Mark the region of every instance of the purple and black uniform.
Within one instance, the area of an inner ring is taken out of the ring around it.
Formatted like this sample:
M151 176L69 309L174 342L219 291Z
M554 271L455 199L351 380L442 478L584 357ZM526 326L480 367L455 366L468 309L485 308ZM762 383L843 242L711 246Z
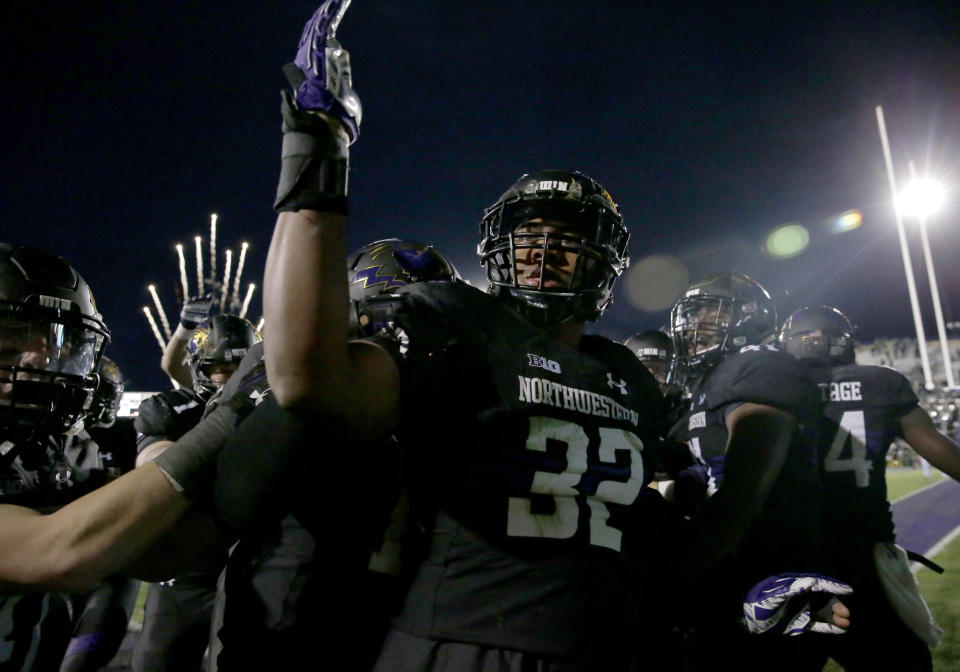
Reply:
M95 447L76 439L58 435L49 437L42 446L34 446L24 450L0 469L0 504L14 504L50 513L106 483L107 476ZM30 671L57 670L71 637L71 616L68 596L60 593L30 593L23 595L0 597L0 670Z
M813 436L819 419L819 405L815 386L805 367L792 357L768 345L750 345L725 356L718 365L690 386L690 412L672 427L671 438L687 444L702 486L704 500L723 490L727 466L727 416L742 403L757 403L789 412L798 420L784 463L760 511L733 552L722 558L716 566L704 568L697 593L705 598L695 613L696 634L695 657L700 661L719 665L724 655L732 655L731 662L743 663L743 656L771 644L771 652L778 653L780 645L793 646L790 640L807 639L782 637L776 642L762 636L748 636L739 625L743 597L751 586L763 578L785 572L814 572L823 570L820 545L820 515L822 501ZM684 487L688 498L692 488Z
M403 611L394 624L376 670L409 670L441 643L455 643L444 655L453 655L453 669L474 669L508 650L533 656L552 669L584 670L606 669L623 655L621 634L630 596L624 590L624 537L644 531L635 504L649 479L644 452L656 442L665 409L656 381L627 348L597 336L585 336L575 350L525 321L502 302L463 283L420 283L401 289L389 329L397 338L402 382L402 421L396 432L405 453L411 498L419 509L433 511L431 547L410 588Z
M213 563L205 570L185 572L169 582L150 584L144 609L143 630L134 649L132 665L135 672L159 672L198 668L207 648L217 581L223 563ZM141 403L135 422L138 453L159 441L176 441L196 426L204 415L206 403L193 389L182 388L163 392L148 398Z
M885 473L887 451L894 439L901 436L899 419L919 406L918 400L908 380L896 370L882 366L849 364L830 367L811 365L810 370L818 385L824 406L818 448L825 491L823 529L830 557L830 574L853 585L854 594L846 598L854 618L848 633L831 642L830 655L849 669L931 670L930 649L901 620L892 609L877 576L872 549L877 542L894 542L894 526L887 496ZM877 642L896 642L896 646L880 647Z

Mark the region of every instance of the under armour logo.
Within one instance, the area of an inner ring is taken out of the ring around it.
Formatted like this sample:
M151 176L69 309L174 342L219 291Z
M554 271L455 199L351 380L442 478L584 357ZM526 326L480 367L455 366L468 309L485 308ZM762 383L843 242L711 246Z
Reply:
M611 388L615 387L619 389L621 394L624 395L628 394L626 387L626 382L624 379L620 379L619 382L613 379L612 373L607 372L607 383Z
M258 406L267 396L269 390L262 391L258 390L254 390L249 396L250 399L253 400L254 406Z
M68 469L55 474L56 490L61 490L67 488L73 487L74 483L71 478L72 472Z
M698 398L697 406L703 406L706 400L706 394L700 394Z

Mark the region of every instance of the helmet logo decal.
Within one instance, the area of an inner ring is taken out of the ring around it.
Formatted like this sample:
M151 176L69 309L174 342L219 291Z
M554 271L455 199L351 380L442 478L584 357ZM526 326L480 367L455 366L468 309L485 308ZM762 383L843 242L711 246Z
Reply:
M203 347L209 336L209 326L199 326L194 332L193 336L188 344L188 349L191 353L199 351Z
M40 307L59 309L60 310L69 310L71 306L71 302L69 300L60 298L43 295L38 296Z
M524 185L523 190L526 193L531 194L544 191L556 191L565 192L569 198L580 199L582 195L582 187L578 182L574 181L569 182L558 180L531 180Z
M396 276L391 274L387 275L380 275L380 271L385 267L382 265L377 265L358 270L354 274L349 284L363 283L364 288L370 288L379 284L383 284L383 289L387 290L408 284L402 280L398 280Z

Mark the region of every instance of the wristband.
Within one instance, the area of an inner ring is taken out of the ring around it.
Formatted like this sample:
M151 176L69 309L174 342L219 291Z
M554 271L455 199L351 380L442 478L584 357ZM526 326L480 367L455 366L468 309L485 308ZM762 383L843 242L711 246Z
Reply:
M282 94L283 139L281 171L274 208L279 212L308 209L347 215L347 179L349 159L349 140L332 131L327 120L320 116L297 109L290 92L285 90Z

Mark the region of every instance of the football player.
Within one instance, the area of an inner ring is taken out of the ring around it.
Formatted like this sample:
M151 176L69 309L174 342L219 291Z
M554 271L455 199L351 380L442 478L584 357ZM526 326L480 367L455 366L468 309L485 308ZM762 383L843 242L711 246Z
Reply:
M138 466L154 458L200 422L209 399L232 375L251 346L261 339L250 321L228 314L218 314L199 324L191 334L186 347L193 387L166 391L144 400L134 423L138 433ZM226 559L226 554L211 560L209 566L148 587L143 630L135 646L132 665L136 672L186 669L199 666L207 647L218 578Z
M29 508L32 515L55 510L103 482L101 465L97 454L79 464L65 450L66 435L79 432L97 386L96 366L110 337L87 284L65 260L43 251L4 243L0 244L0 447L0 507L16 504ZM14 594L0 597L0 668L22 670L57 669L70 636L69 610L64 596L56 593Z
M848 635L831 642L830 655L847 669L931 670L930 646L939 640L938 628L924 608L901 550L894 546L895 533L885 482L886 452L895 438L901 437L918 453L955 480L960 480L960 447L936 429L927 413L921 407L908 379L890 367L856 364L852 322L833 306L804 307L790 315L779 332L780 347L807 365L819 388L823 407L818 448L826 499L823 527L831 562L831 573L855 587L849 603L856 616ZM918 610L903 612L893 592L893 606L884 588L888 560L900 558ZM876 642L896 642L896 646L878 647Z
M268 397L240 427L218 464L217 506L222 522L236 530L241 541L232 549L225 582L225 611L219 637L222 647L217 659L219 670L248 669L275 665L279 651L285 660L295 661L316 655L317 632L324 631L339 646L324 655L327 664L342 670L369 670L374 663L389 622L399 608L417 548L410 538L417 526L410 520L410 504L400 491L400 453L393 439L329 451L309 424L304 456L296 460L294 469L282 466L291 446L279 445L281 433L288 444L304 431ZM368 301L415 282L453 281L459 278L455 268L430 245L389 238L365 245L346 259L351 304L350 333L374 335L383 328L390 312L381 310L382 302L369 306ZM316 474L350 471L358 453L371 456L363 470L365 495L351 502L350 516L330 518L328 508L353 499L351 483L325 485L321 496L316 491ZM339 551L335 554L321 552L323 541L335 537ZM337 613L337 623L330 624L330 613ZM229 383L223 397L232 396Z
M195 330L202 324L210 320L213 303L213 294L187 298L182 307L178 325L164 349L161 359L161 368L174 381L182 387L189 388L193 386L193 379L188 348Z
M90 672L104 668L114 657L122 644L141 583L120 573L103 580L89 592L70 596L73 625L72 635L60 667L60 672ZM74 455L72 462L83 463L96 455L111 478L133 468L136 447L135 434L130 418L118 419L117 415L124 389L123 373L115 362L104 354L98 366L99 383L88 412L83 431L67 440L65 454Z
M777 327L776 308L767 291L752 278L737 272L720 272L693 283L671 311L671 329L676 352L686 370L691 402L687 416L675 425L670 436L686 444L703 475L703 500L678 546L673 571L694 579L698 595L706 598L696 616L695 665L735 666L758 655L776 656L778 669L818 669L819 653L802 637L749 636L738 625L742 595L759 580L784 573L824 571L819 557L821 496L815 449L803 430L817 425L819 412L816 388L802 364L766 342L775 336ZM848 625L846 608L839 604L829 616L837 625Z
M286 68L296 91L284 94L284 154L276 207L280 213L268 257L264 299L270 336L265 342L268 374L278 403L303 417L321 417L329 430L355 443L396 434L407 453L411 499L432 510L430 550L419 568L399 617L394 621L375 670L477 670L496 658L506 667L581 670L609 669L623 656L622 617L629 601L622 589L622 539L635 531L634 504L648 479L643 453L658 437L664 405L656 382L626 347L582 332L585 323L599 318L612 301L613 284L626 265L628 235L615 202L598 182L576 171L548 170L524 175L485 211L480 223L479 253L490 284L489 294L462 283L415 284L398 290L387 325L395 344L347 339L347 285L340 269L346 254L346 158L360 121L360 105L350 86L348 56L331 36L346 3L325 2L306 26L294 68Z
M648 330L631 335L624 343L637 357L651 373L660 385L662 391L666 394L670 385L676 382L676 357L672 340L669 335L659 330Z

